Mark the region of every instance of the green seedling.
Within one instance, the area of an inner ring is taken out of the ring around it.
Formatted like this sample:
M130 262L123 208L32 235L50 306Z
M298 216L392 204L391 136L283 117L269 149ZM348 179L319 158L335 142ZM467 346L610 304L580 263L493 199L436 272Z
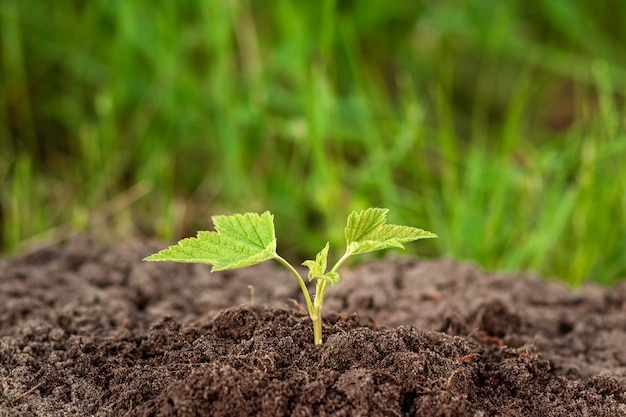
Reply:
M216 271L248 267L272 259L276 260L288 269L296 278L302 290L313 325L315 346L322 344L322 321L321 310L328 284L335 285L340 279L339 268L350 256L395 247L404 248L403 243L425 238L436 238L436 234L414 227L386 224L388 209L378 208L371 208L358 212L354 211L349 215L345 229L346 251L327 273L329 243L316 255L315 260L308 260L301 264L309 268L308 281L316 280L316 289L313 301L310 296L305 282L299 272L287 261L278 254L273 219L273 215L268 212L262 214L250 213L212 217L216 231L199 231L196 237L183 239L177 244L145 258L146 261L163 261L211 264L212 271Z

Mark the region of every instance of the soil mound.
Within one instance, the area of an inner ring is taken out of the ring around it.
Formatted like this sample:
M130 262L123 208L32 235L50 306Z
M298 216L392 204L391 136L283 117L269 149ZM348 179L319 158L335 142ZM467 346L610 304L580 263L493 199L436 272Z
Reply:
M626 283L610 290L590 285L575 293L563 285L526 274L487 273L472 265L444 260L431 261L391 258L344 272L342 282L329 290L325 301L324 346L312 346L312 325L303 310L300 289L292 276L268 263L246 269L209 274L210 266L140 262L159 247L144 245L104 248L87 238L77 238L61 246L47 248L26 256L0 259L0 416L252 416L414 416L620 416L626 413Z

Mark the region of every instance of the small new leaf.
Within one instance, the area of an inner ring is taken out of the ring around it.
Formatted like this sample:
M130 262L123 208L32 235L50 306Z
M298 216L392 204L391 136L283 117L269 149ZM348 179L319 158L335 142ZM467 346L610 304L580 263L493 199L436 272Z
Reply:
M301 264L309 268L308 278L310 282L313 279L319 278L323 276L325 271L327 267L327 259L329 248L329 242L327 242L325 246L316 256L315 261L311 260L305 261Z
M336 272L328 272L318 279L326 280L330 282L333 287L340 279L340 274Z
M404 248L403 243L405 243L424 238L434 238L438 236L425 230L407 226L391 225L386 224L386 216L389 209L375 208L371 208L358 212L354 211L349 215L345 231L345 235L347 244L347 252L351 255L375 251L393 247Z
M308 277L309 281L316 279L328 280L332 285L336 284L340 280L340 275L336 272L331 272L325 273L327 266L327 260L329 248L329 242L325 246L316 256L315 261L311 260L307 260L301 264L309 268L309 272Z
M255 213L236 214L229 216L212 216L216 231L212 232L204 231L198 232L197 237L183 239L177 244L145 258L148 261L163 261L213 264L212 271L240 268L254 265L276 257L276 242L273 216L268 211L260 215Z

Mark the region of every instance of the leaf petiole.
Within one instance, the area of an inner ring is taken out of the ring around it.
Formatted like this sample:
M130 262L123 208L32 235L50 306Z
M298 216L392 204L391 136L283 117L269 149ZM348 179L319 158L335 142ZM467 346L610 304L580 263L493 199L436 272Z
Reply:
M287 261L279 255L275 253L274 259L276 260L289 270L296 278L304 295L309 315L312 319L313 315L314 307L311 300L306 284L301 276L295 268Z

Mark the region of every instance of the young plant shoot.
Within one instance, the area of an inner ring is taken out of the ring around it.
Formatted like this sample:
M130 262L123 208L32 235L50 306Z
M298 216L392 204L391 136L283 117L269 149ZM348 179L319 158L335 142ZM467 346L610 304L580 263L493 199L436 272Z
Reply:
M425 238L436 238L436 234L414 227L386 224L387 208L370 208L359 212L354 211L349 215L345 229L346 251L328 272L327 269L329 243L316 255L315 260L308 260L301 264L309 268L308 281L316 280L315 296L312 300L304 280L297 270L277 253L275 231L272 214L265 212L261 215L254 213L237 214L228 216L212 216L215 232L199 231L196 238L185 238L177 244L145 258L146 261L163 261L212 264L212 271L242 268L273 259L285 266L296 278L303 292L309 315L313 323L314 345L322 345L322 320L321 311L326 291L329 285L335 285L340 279L339 268L350 256L395 247L403 248L403 243Z

